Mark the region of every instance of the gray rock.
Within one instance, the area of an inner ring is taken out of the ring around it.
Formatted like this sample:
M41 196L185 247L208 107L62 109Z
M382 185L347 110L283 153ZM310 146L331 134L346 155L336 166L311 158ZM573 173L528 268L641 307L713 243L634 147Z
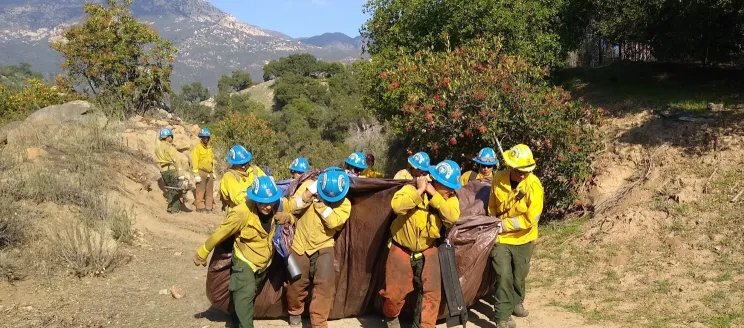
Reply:
M43 108L33 113L27 118L25 122L30 123L58 123L75 120L88 113L93 111L94 107L87 101L73 101L64 104L51 106Z

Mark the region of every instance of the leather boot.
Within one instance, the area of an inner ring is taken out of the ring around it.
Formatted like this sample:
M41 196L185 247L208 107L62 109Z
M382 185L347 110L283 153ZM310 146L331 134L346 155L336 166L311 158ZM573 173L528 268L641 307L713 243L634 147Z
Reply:
M401 328L399 321L400 320L396 317L397 318L386 318L386 323L388 328Z
M302 326L302 321L301 316L297 315L290 315L289 320L290 327L291 326Z
M519 304L514 308L513 313L513 315L517 317L526 317L529 315L529 311L527 311L523 305L524 304Z

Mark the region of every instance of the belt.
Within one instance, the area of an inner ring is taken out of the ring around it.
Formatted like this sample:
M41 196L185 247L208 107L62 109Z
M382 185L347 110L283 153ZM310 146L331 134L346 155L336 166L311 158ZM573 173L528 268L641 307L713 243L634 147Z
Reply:
M419 259L424 256L423 252L414 252L409 250L405 247L396 242L391 238L388 244L388 248L390 249L392 245L396 245L399 248L405 252L410 254L411 259Z

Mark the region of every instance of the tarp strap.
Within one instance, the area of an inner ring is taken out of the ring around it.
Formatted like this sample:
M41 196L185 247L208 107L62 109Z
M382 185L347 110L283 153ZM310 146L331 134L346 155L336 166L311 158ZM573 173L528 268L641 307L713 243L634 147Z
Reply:
M447 323L447 327L460 326L466 327L468 320L468 313L467 306L464 299L458 273L454 247L447 237L446 229L443 234L443 240L438 250L439 254L440 266L443 285L448 308Z

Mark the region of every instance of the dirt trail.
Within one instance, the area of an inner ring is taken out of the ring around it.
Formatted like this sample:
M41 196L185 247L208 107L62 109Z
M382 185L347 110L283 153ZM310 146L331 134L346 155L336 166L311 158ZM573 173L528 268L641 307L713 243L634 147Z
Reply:
M174 215L166 213L158 191L140 191L139 195L127 200L134 208L137 215L137 228L142 234L136 244L123 250L131 257L130 262L112 272L104 278L88 278L78 279L62 274L47 279L42 276L35 276L15 284L0 283L0 321L3 327L70 327L74 326L105 327L225 327L225 316L209 311L209 303L204 294L206 269L192 265L191 257L194 250L222 220L222 215L206 215L193 212ZM530 290L527 305L531 312L530 318L518 319L519 327L600 327L585 324L578 315L540 303L550 291ZM377 316L362 317L331 321L329 327L385 327L382 319ZM476 327L494 327L485 319L492 309L484 303L475 306L471 312L471 324ZM289 327L285 320L258 320L255 327ZM169 294L161 295L174 286L180 288L184 295L182 299L175 299Z

